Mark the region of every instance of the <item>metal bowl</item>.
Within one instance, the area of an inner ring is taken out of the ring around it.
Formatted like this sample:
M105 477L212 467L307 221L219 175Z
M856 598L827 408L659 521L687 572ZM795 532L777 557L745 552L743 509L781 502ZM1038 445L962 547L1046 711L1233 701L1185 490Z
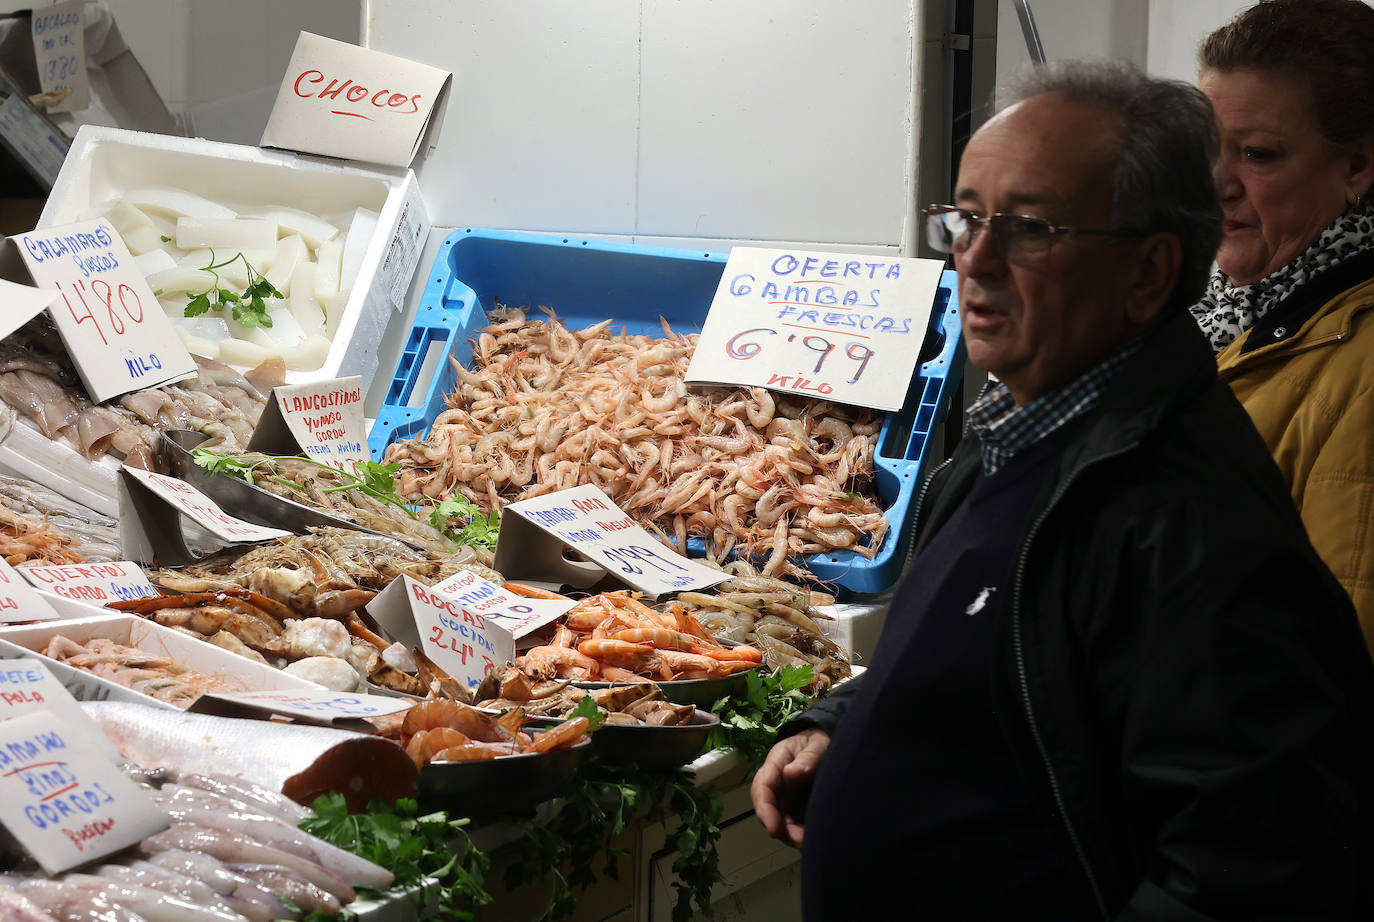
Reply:
M653 682L660 688L665 699L676 704L692 704L703 710L709 711L716 701L723 697L742 694L746 690L749 671L743 671L726 677L690 680L662 681L647 679L639 680ZM617 687L636 683L625 682L579 681L571 684L587 690Z
M522 754L464 762L427 763L420 771L418 785L419 800L427 808L442 808L455 815L483 817L528 811L545 801L567 792L574 782L577 768L592 747L589 739L569 748L546 753Z
M719 725L719 717L698 708L689 724L676 726L637 726L606 723L594 732L591 739L593 750L604 761L615 764L635 763L641 769L653 771L672 771L692 761L701 753L712 729ZM550 726L559 722L560 718L530 718L529 724Z

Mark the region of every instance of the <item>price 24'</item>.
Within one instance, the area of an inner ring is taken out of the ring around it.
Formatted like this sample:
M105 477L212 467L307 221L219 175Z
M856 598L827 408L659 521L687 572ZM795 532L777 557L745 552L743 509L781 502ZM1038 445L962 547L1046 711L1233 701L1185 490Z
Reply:
M71 315L78 325L89 322L93 325L103 344L108 345L109 341L86 296L88 291L97 303L96 307L103 307L109 319L109 324L115 335L124 335L128 326L115 309L115 301L117 297L119 307L130 323L139 324L144 320L144 309L137 291L127 284L120 283L117 288L102 279L97 279L88 284L83 280L79 280L69 288L82 305L85 313L78 314L63 284L59 281L55 286L62 294L63 299Z
M726 351L730 357L741 360L750 360L763 352L763 345L754 339L745 339L756 334L779 335L778 331L768 328L752 328L736 334L726 343ZM819 374L829 356L839 347L823 336L812 334L801 337L801 344L804 348L817 354L817 359L811 373ZM876 351L859 342L851 341L844 344L843 354L849 359L859 364L846 383L853 384L859 380L871 358L876 355ZM790 343L797 339L798 334L788 334L785 341Z

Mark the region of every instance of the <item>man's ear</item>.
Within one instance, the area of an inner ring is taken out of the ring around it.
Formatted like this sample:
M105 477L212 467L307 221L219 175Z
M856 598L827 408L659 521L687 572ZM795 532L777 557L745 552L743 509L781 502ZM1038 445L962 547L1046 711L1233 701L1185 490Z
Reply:
M1181 270L1181 245L1177 236L1166 232L1149 236L1139 244L1126 305L1127 317L1132 323L1141 328L1147 327L1157 321L1171 298Z

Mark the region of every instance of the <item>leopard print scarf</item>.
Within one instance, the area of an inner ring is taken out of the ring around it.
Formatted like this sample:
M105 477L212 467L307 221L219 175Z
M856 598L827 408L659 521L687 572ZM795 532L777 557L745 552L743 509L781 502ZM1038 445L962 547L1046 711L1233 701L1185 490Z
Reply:
M1367 201L1342 214L1326 228L1309 248L1285 266L1249 286L1234 286L1220 269L1215 270L1200 302L1191 308L1191 312L1216 353L1220 353L1292 292L1350 256L1374 246L1374 207Z

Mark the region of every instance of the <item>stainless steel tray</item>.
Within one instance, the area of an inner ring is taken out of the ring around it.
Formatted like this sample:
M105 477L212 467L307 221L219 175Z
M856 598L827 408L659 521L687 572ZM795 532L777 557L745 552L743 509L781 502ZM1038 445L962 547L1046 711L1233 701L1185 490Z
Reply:
M608 763L619 764L634 763L640 768L652 771L672 771L694 760L701 753L712 730L720 723L719 718L705 710L698 709L689 724L677 726L637 726L606 723L592 733L591 744L597 756ZM528 724L538 726L551 726L561 722L562 718L530 718Z
M744 671L720 678L668 681L642 679L641 682L652 681L660 688L665 699L675 704L693 704L702 710L709 711L716 701L723 697L738 695L746 690L749 671ZM608 688L638 683L624 682L579 681L571 683L577 687L588 689Z
M426 808L442 808L454 815L487 817L530 810L542 802L566 793L573 784L578 766L591 748L591 740L586 740L570 748L544 753L514 755L482 760L426 764L420 771L418 789L420 802Z

